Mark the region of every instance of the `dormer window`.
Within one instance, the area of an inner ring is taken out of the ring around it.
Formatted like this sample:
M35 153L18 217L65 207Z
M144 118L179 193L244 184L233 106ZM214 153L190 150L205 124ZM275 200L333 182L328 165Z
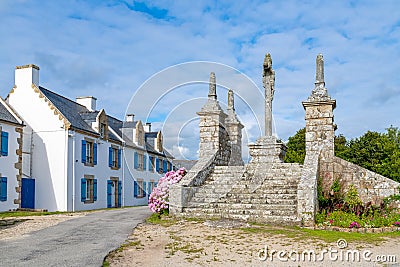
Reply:
M144 136L144 129L141 121L138 121L136 124L136 141L137 145L142 146L144 146L145 139Z
M104 138L105 137L106 129L106 124L104 123L100 123L99 131L101 138Z

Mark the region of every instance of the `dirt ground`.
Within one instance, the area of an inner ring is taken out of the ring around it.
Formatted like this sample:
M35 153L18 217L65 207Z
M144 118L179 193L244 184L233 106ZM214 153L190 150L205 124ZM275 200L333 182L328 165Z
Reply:
M180 220L170 225L165 225L145 223L137 227L124 245L119 249L109 254L106 260L112 266L251 266L400 266L400 235L385 238L380 241L368 239L361 241L352 241L347 243L343 240L339 241L326 242L293 228L250 225L229 221L196 221ZM337 233L338 240L349 233ZM358 262L357 254L360 258ZM385 265L381 262L385 260Z

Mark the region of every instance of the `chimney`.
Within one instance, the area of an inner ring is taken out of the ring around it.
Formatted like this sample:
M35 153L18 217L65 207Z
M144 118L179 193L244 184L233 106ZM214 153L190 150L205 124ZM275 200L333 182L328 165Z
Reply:
M77 97L76 100L77 103L82 105L86 107L89 111L96 111L96 98L92 96L89 96L85 97Z
M147 122L144 127L145 132L151 132L151 123L149 122Z
M136 115L132 114L127 114L126 117L125 121L128 122L134 122L134 116Z
M31 87L32 84L35 84L38 88L39 86L39 72L40 68L37 66L33 64L28 64L30 65L16 66L15 75L15 85L18 87Z

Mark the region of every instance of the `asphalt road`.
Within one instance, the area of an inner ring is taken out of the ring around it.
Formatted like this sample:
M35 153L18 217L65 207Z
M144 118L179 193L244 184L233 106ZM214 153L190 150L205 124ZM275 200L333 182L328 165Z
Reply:
M11 240L0 241L0 266L79 266L102 266L103 259L110 251L119 247L127 238L137 224L144 221L151 213L146 205L143 207L138 207L108 210L100 212L91 213L85 216L63 222L57 225L40 230L29 234L22 238Z

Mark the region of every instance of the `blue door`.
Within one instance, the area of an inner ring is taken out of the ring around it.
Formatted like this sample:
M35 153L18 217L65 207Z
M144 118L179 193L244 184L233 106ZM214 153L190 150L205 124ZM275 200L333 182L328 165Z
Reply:
M35 207L35 179L27 178L22 178L21 198L21 208L27 208L34 209Z

